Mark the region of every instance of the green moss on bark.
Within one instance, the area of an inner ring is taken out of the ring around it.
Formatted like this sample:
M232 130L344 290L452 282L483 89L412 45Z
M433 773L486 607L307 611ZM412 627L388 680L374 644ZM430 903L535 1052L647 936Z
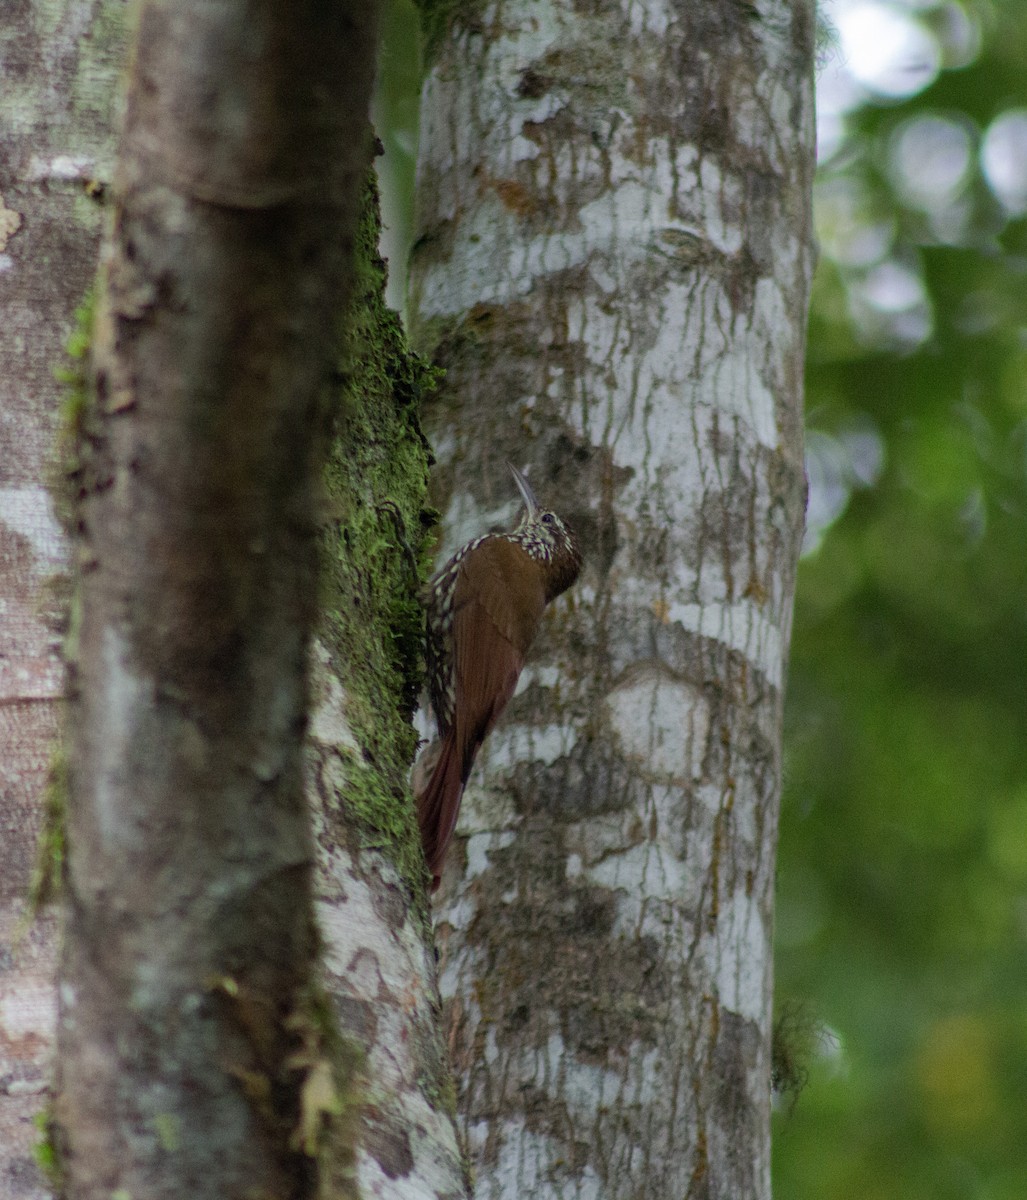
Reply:
M429 67L436 57L443 42L448 38L453 27L458 25L472 29L486 8L483 0L414 0L421 15L425 62Z
M411 722L423 678L423 616L418 592L429 571L437 514L424 506L430 451L417 420L420 402L436 386L437 372L409 349L398 317L384 302L386 267L378 251L379 220L377 190L372 179L367 190L359 229L355 291L340 373L340 395L336 425L324 478L330 519L323 536L322 637L346 694L346 718L361 753L343 754L344 780L340 793L347 830L362 845L386 850L406 879L419 879L424 870L407 779L417 743Z
M88 288L75 310L72 328L65 345L65 361L54 368L54 375L63 388L57 432L48 472L48 486L58 518L70 537L74 534L76 509L82 493L82 483L89 447L89 422L93 412L93 396L91 366L91 350L96 307L96 284Z
M29 915L35 917L41 909L58 895L61 887L66 850L67 774L67 760L62 745L53 751L43 801L43 823L38 837L35 863L29 887Z
M64 1185L64 1175L55 1135L55 1121L52 1103L48 1103L45 1108L35 1114L33 1121L39 1136L33 1147L33 1158L54 1194L58 1195L62 1194Z
M75 310L72 328L65 345L65 360L54 368L54 374L63 389L56 437L47 468L47 485L59 520L68 536L74 536L76 507L80 493L88 444L88 424L93 408L90 359L95 308L95 286L90 286ZM64 745L59 741L53 752L43 798L43 821L37 840L35 863L29 885L27 917L30 921L60 893L66 854L66 824L68 781L68 764ZM41 591L40 606L49 626L63 635L64 661L75 661L79 610L72 580L66 572L58 572L48 577Z

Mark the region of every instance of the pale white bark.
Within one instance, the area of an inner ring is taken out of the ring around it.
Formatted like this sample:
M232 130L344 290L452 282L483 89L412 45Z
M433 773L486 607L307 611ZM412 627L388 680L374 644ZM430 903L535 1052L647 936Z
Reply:
M345 823L346 779L366 767L348 717L348 696L333 672L328 651L316 641L312 661L313 700L308 738L308 772L318 856L316 887L318 918L324 942L324 975L341 1028L364 1052L361 1087L366 1103L363 1117L364 1133L358 1154L357 1179L360 1195L385 1200L419 1200L426 1196L462 1196L466 1191L465 1166L450 1108L444 1101L447 1065L441 1035L435 965L421 909L410 893L410 881L401 879L388 855L367 848L355 856L337 834Z
M503 457L532 462L536 490L583 532L588 563L581 582L550 616L537 658L469 786L437 920L460 1105L481 1197L768 1197L772 895L780 758L780 707L804 495L800 423L802 354L811 260L812 6L803 0L677 5L661 0L581 7L510 0L489 5L443 44L425 85L411 302L420 341L448 366L447 395L432 424L450 546L485 530L503 510Z

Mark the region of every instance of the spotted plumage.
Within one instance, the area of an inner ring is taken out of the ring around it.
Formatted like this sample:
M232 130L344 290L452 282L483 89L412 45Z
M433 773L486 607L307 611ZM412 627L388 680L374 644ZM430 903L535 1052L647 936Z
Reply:
M581 556L574 534L556 513L540 508L524 476L511 467L525 502L525 515L513 532L481 536L463 545L431 579L426 600L426 651L429 693L440 739L430 777L417 796L418 816L426 859L437 887L446 849L456 823L462 792L478 750L510 699L547 604L573 584L581 568Z

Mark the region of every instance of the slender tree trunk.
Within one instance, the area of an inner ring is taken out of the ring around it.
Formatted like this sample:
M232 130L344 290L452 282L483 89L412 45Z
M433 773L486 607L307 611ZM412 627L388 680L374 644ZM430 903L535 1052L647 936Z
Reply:
M406 778L414 742L408 718L418 688L421 616L415 596L432 522L422 510L426 455L415 413L432 375L407 351L396 317L385 310L375 206L367 195L360 224L357 279L333 406L337 414L321 500L322 611L311 660L311 712L306 759L318 862L314 886L324 948L323 976L335 1026L364 1053L356 1179L362 1196L457 1196L467 1193L466 1167L455 1136L447 1057L441 1037L421 859ZM5 95L5 112L18 117L1 127L2 252L0 285L9 337L0 340L4 426L2 538L3 639L4 819L0 967L0 1200L43 1196L48 1190L32 1156L53 1157L53 1140L40 1142L39 1119L47 1113L55 1007L54 920L25 912L33 861L58 869L62 830L60 771L47 789L63 669L56 647L60 631L43 620L50 571L68 561L45 483L62 390L53 374L74 324L72 313L93 277L104 194L109 198L113 166L113 105L125 57L125 3L34 5L0 30L7 79L21 82ZM169 1105L142 1136L159 1139L172 1171L180 1168L170 1148L183 1134ZM223 970L209 991L246 1021L246 996L232 998L234 976ZM45 796L53 798L51 829L36 848ZM81 396L66 405L66 434L74 432ZM45 610L60 612L65 589L57 589ZM124 1113L115 1108L101 1115L118 1128ZM329 1151L319 1165L330 1174L335 1157ZM259 1086L257 1071L235 1079ZM240 437L252 437L248 422L240 420ZM231 1024L228 1041L235 1044L241 1030ZM225 883L240 882L237 863ZM123 886L120 861L112 882ZM80 353L88 340L73 336ZM308 1070L308 1084L324 1078Z
M459 1105L481 1197L768 1198L772 898L780 768L780 717L795 569L804 516L800 386L812 252L810 186L813 163L813 9L808 0L747 6L724 0L683 6L651 0L640 4L492 3L446 27L450 7L426 5L432 65L425 87L411 299L416 339L448 368L444 396L429 416L450 547L512 512L503 459L529 465L537 492L581 531L588 561L580 584L552 609L534 661L471 781L436 916Z
M322 614L312 660L313 686L307 762L318 849L317 908L324 945L324 975L339 1027L361 1050L362 1135L357 1158L357 1183L362 1200L466 1196L468 1189L466 1163L458 1144L448 1059L441 1029L424 866L407 778L416 743L411 721L419 690L423 617L417 593L433 538L434 515L423 511L428 455L418 422L419 405L435 374L409 352L397 316L386 309L384 265L378 254L377 210L370 195L363 214L357 261L358 286L346 340L340 419L325 478L329 518L323 534Z
M58 646L67 549L46 488L61 390L53 371L62 364L74 312L95 273L102 210L98 199L112 172L115 85L125 57L125 0L70 0L55 4L36 0L5 13L0 25L0 59L3 73L0 125L0 426L0 928L0 1200L31 1200L44 1194L45 1182L32 1157L39 1133L34 1119L46 1103L56 1011L54 986L56 921L44 915L32 923L26 910L47 791L59 826L60 771L48 788L60 718L63 671ZM44 838L43 855L58 848Z
M141 7L94 328L94 400L81 416L76 550L81 582L73 613L66 934L62 953L57 1118L61 1164L71 1196L303 1196L317 1191L320 1126L340 1103L312 974L315 945L310 877L313 849L304 797L301 749L306 707L308 639L316 611L316 505L327 432L328 392L347 295L359 195L370 158L367 113L375 45L373 6L152 0Z

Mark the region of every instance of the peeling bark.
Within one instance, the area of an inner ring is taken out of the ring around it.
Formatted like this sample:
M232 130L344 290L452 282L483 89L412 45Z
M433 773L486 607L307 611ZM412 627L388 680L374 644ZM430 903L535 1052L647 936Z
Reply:
M76 537L80 584L73 617L66 933L61 964L57 1122L60 1163L70 1196L307 1196L319 1189L318 1133L345 1081L321 1082L329 1054L313 977L312 843L302 783L308 638L316 615L316 526L331 377L348 292L358 203L370 154L367 112L375 43L373 9L365 5L203 3L198 0L152 0L141 7L94 331L94 402L82 418Z
M812 254L810 187L813 165L813 6L805 0L678 6L655 1L591 6L509 2L452 9L425 86L411 296L415 341L448 369L444 395L429 416L449 549L508 515L503 459L531 464L535 489L580 531L587 556L582 581L550 614L536 657L470 783L437 914L444 998L458 1081L458 1106L482 1197L768 1197L772 896L780 772L780 718L795 569L803 524L801 379Z

